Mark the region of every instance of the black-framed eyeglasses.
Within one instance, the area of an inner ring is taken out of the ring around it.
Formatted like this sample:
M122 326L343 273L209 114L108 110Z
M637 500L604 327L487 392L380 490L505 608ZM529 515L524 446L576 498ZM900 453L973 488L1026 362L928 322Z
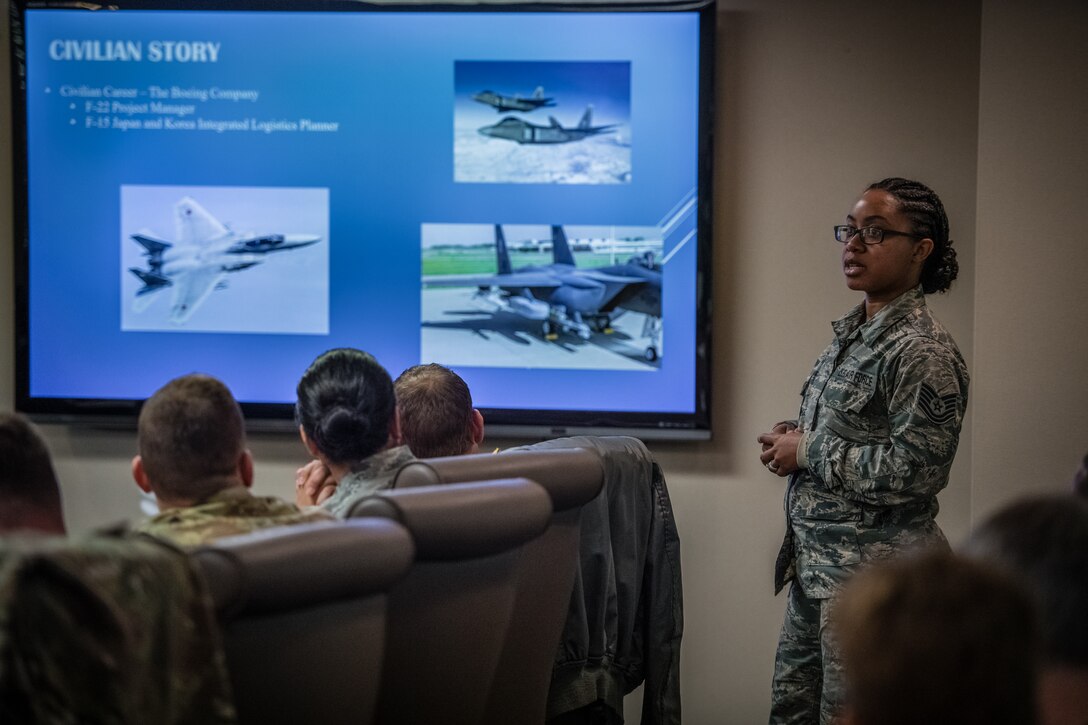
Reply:
M841 243L847 243L856 235L860 234L862 242L868 245L881 244L886 236L904 236L916 239L923 239L922 235L893 230L887 230L877 226L869 226L858 228L851 225L836 225L834 229L835 240Z

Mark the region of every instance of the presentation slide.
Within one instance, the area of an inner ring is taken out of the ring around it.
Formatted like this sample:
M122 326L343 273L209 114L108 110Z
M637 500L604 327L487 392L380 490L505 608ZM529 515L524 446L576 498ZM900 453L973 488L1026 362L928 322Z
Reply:
M100 11L27 9L25 18L29 263L30 393L31 397L141 400L175 375L201 370L224 380L244 403L292 403L299 374L323 350L348 345L372 352L393 375L421 361L449 364L467 379L479 408L690 413L695 409L699 40L697 13L310 12L146 10Z

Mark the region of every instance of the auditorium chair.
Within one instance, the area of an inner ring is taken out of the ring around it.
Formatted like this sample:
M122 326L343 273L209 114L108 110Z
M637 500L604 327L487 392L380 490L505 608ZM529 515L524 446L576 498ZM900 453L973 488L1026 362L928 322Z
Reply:
M399 522L411 532L416 548L416 560L407 576L390 589L387 625L387 645L376 721L382 725L418 724L477 725L482 721L514 606L519 559L527 543L543 533L551 519L552 505L546 490L526 479L503 480L383 491L358 500L350 510L349 517L384 517Z
M306 723L365 725L373 721L385 648L386 590L409 571L415 550L409 531L394 522L370 519L273 528L217 541L194 551L192 556L206 577L221 625L225 652L240 723Z
M499 455L487 454L448 457L409 462L397 472L394 484L398 489L470 480L485 480L516 475L530 478L548 491L553 507L552 519L546 532L528 545L521 559L514 611L482 722L496 725L516 722L520 725L536 725L544 722L549 685L557 648L570 604L578 558L581 507L599 494L603 484L603 468L599 455L591 450L573 448L560 450L515 451Z

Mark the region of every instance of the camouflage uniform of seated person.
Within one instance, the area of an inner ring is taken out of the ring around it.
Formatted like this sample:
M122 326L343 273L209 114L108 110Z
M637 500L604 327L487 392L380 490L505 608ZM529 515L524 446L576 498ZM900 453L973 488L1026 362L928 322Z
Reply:
M132 461L133 476L141 489L155 494L162 512L138 526L138 530L183 546L195 546L218 538L246 533L263 528L332 519L322 511L300 512L296 506L277 498L255 496L248 491L253 482L253 459L245 444L244 421L239 407L226 385L207 375L192 374L175 379L156 392L143 406L138 423L138 454Z

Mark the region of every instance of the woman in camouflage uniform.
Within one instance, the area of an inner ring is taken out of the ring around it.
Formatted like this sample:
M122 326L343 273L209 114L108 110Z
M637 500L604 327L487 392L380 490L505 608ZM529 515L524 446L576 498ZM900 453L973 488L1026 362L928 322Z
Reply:
M835 239L842 243L842 265L848 288L865 293L864 301L833 324L834 339L818 359L803 388L799 420L781 422L758 438L763 448L761 460L773 474L790 477L785 499L786 535L776 566L776 592L792 579L776 660L772 696L771 723L830 723L842 702L840 661L827 629L829 602L856 567L918 545L948 547L935 521L938 493L947 484L967 401L968 373L954 340L929 311L923 295L947 290L959 271L943 205L935 193L920 182L891 177L868 187L842 225L835 227Z
M402 443L393 381L387 372L371 354L352 348L336 348L323 353L306 370L297 386L296 416L302 441L315 459L296 474L296 502L300 507L318 504L337 517L345 517L355 499L390 486L394 475L406 462L416 459L408 447ZM312 478L320 484L314 488L306 482Z

